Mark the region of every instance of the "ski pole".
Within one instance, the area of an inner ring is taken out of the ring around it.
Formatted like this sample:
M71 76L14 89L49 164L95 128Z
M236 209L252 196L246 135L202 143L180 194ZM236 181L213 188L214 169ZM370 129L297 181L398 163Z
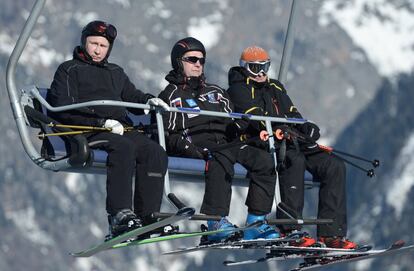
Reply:
M380 162L378 159L370 160L366 158L352 154L342 151L335 149L332 147L325 146L317 143L304 135L302 135L291 130L286 128L285 130L281 129L276 129L273 136L280 140L288 136L288 140L289 138L289 133L294 135L302 139L305 139L306 142L313 143L317 144L319 148L327 152L331 153L335 153L351 157L355 159L370 163L375 167L375 168L380 166ZM262 132L266 132L267 131L262 131L260 137L263 140L262 138L271 137L265 133L262 136ZM264 140L265 141L268 139Z
M342 157L335 154L336 153L332 153L330 154L345 162L363 171L367 174L367 176L371 178L375 176L375 173L373 169L366 169L346 159Z
M38 134L38 138L41 139L45 139L45 137L52 136L60 136L75 135L87 133L94 132L90 130L86 130L84 131L70 131L66 132L48 133L44 133Z
M327 152L337 153L343 155L351 157L355 159L356 159L370 163L376 168L377 167L379 167L380 163L380 162L378 159L370 160L353 154L347 153L343 151L337 150L332 147L330 147L318 144L318 147L323 150Z
M92 126L73 125L67 125L61 124L49 123L48 126L51 127L58 127L62 128L79 129L88 130L107 131L111 131L111 128L102 127ZM128 126L123 129L126 131L130 131L134 129L134 127Z
M375 176L375 173L373 169L366 169L342 157L335 153L335 150L331 147L321 145L315 142L312 143L314 143L323 151L330 153L339 159L361 170L367 174L367 176L371 177L371 178ZM269 137L275 137L280 140L287 136L289 136L289 132L285 131L281 129L277 129L274 133L273 135L269 135L266 131L261 131L260 133L260 137L263 141L267 141ZM373 164L374 167L378 167L380 163L379 164L379 160L376 159L372 161L370 160L365 159L362 161L367 161ZM307 139L306 138L298 134L293 132L292 134L302 138ZM357 156L356 156L349 154L348 156L358 159ZM345 153L340 151L336 151L338 153Z

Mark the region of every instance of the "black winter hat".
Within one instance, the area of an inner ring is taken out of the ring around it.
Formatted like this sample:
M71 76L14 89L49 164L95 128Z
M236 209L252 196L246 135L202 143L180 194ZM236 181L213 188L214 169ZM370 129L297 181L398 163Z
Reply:
M81 36L81 46L84 50L85 49L86 43L86 38L89 36L100 36L105 37L108 41L110 45L109 48L106 58L108 58L112 49L113 44L115 39L117 35L117 31L115 27L115 26L106 22L97 20L98 21L93 21L89 23L83 28Z
M110 44L114 44L113 43L117 35L117 31L115 27L112 25L103 21L92 21L85 26L82 31L81 40L81 45L84 46L86 42L86 38L89 36L100 36L104 37L108 40Z
M185 38L180 40L176 42L172 49L171 54L171 60L172 68L177 71L183 70L182 69L181 57L187 52L192 51L201 51L205 59L206 55L206 51L204 45L198 40L192 37L187 37Z

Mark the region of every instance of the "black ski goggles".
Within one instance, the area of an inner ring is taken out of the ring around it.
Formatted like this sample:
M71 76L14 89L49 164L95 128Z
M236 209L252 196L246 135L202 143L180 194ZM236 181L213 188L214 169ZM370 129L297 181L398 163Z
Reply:
M88 35L86 36L94 36L92 35L102 36L106 38L112 43L115 39L117 35L117 31L115 27L111 24L101 21L94 21L87 25L85 31L86 31Z
M195 56L189 56L187 57L182 57L182 61L188 62L194 64L196 64L198 60L202 66L203 65L205 64L205 58L203 57L204 58L199 58Z
M251 62L247 62L243 60L240 60L240 66L245 68L248 72L250 72L252 75L257 76L261 73L267 74L267 73L269 70L271 62L269 61L263 61Z

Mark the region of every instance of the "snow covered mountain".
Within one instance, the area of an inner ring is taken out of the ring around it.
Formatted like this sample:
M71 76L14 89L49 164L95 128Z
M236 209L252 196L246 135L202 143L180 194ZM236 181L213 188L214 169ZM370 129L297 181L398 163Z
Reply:
M414 18L413 14L414 4L412 1L395 1L375 0L371 1L361 0L344 1L332 0L326 0L321 7L319 22L322 27L334 22L338 24L350 37L355 45L363 50L370 62L372 62L380 74L387 77L397 75L400 73L410 73L413 68L414 49L413 51L414 38L411 34L414 24Z
M382 163L375 179L368 179L362 172L350 167L348 186L349 196L350 238L379 246L385 246L396 239L402 238L413 244L414 207L409 203L414 196L414 121L412 105L414 98L414 38L411 34L414 24L414 3L409 0L323 0L298 1L296 36L288 78L285 83L293 100L304 115L318 123L323 130L323 141L340 149L367 157L380 159ZM79 30L90 20L101 19L113 22L120 32L110 59L116 63L121 64L137 87L157 94L165 85L164 75L170 70L169 53L175 41L191 34L204 42L208 50L206 72L209 81L227 87L227 69L237 64L241 50L248 45L256 44L268 49L272 58L272 75L277 76L291 1L283 0L239 1L231 0L179 1L79 0L49 0L23 55L17 72L18 88L30 84L49 86L57 65L64 60L70 58L73 47L79 42ZM2 233L0 240L0 270L173 270L215 270L226 269L220 264L222 260L254 256L252 252L203 252L176 257L159 256L161 252L178 247L196 245L196 240L176 241L142 248L121 250L86 259L75 259L67 255L69 251L81 249L102 239L106 232L105 199L105 179L101 176L45 172L31 163L22 149L12 116L4 88L0 103L0 126L3 132L0 136L0 222ZM5 74L6 63L34 0L5 1L0 1L0 73ZM344 266L329 270L411 270L414 261L410 255L406 255ZM200 185L175 185L172 189L197 208L203 191ZM237 188L233 195L232 216L235 223L243 224L245 213L243 201L246 190ZM271 263L231 270L286 270L290 263ZM318 191L311 191L305 213L312 217L316 211L315 195ZM198 223L190 223L181 227L196 230ZM0 77L0 82L5 86L4 77Z

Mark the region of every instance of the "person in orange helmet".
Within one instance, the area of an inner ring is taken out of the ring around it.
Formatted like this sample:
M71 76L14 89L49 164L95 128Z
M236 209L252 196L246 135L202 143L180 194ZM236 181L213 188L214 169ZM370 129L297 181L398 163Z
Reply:
M317 234L320 242L329 247L351 249L356 248L358 244L345 239L347 228L346 193L346 175L344 162L320 150L315 142L319 139L320 135L318 126L312 122L307 122L301 125L297 125L290 128L307 139L307 143L294 140L287 141L286 152L282 166L279 164L280 189L282 202L286 205L296 218L301 219L304 205L304 176L305 170L310 171L316 179L320 180L318 218L334 219L334 223L330 225L318 225ZM269 78L268 73L271 62L268 52L259 46L251 46L244 49L241 55L239 66L232 67L228 72L229 84L228 93L235 107L235 112L242 113L278 117L303 118L291 100L283 84L277 80ZM246 131L247 135L251 137L258 137L261 130L265 130L264 123L251 121ZM280 226L281 234L287 234L302 229L299 225L293 226ZM312 246L317 241L306 234L301 243L295 243L301 246ZM277 209L277 218L287 218L286 214ZM279 143L276 141L276 150L280 149ZM274 130L280 124L274 123Z

